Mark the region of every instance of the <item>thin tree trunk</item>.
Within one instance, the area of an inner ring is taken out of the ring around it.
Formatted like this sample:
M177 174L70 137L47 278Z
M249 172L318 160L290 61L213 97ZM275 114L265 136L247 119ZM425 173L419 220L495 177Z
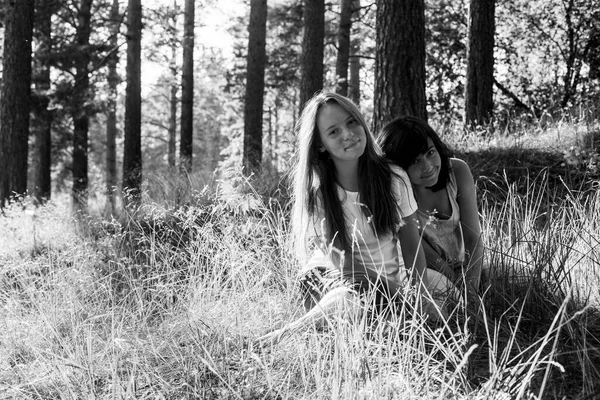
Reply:
M277 151L278 135L279 120L279 116L278 111L280 106L279 101L276 101L275 106L273 112L274 116L274 120L273 124L274 126L271 144L272 159L272 163L274 167L276 172L279 170L279 159Z
M178 89L177 80L178 74L176 58L177 60L177 42L175 39L172 45L172 55L170 65L171 76L170 95L170 113L168 135L169 133L168 142L168 164L171 168L176 166L176 142L177 120L177 102L178 100L177 95ZM173 0L173 15L172 19L173 29L173 38L177 38L177 0Z
M171 84L170 91L170 101L169 99L170 107L169 125L168 132L169 136L168 139L168 164L171 168L176 166L176 144L177 122L178 85L176 84ZM176 72L173 78L177 77Z
M119 4L119 0L113 0L111 11L111 33L110 42L111 52L107 61L108 73L108 93L107 110L106 133L107 137L106 160L106 181L107 205L110 214L114 214L116 209L117 168L116 161L116 152L117 118L116 112L117 104L117 89L119 82L119 76L117 69L119 56L118 47L118 39L120 23Z
M353 28L356 37L351 40L351 44L349 62L349 74L348 97L354 101L357 105L360 104L360 71L361 67L360 60L360 49L361 51L359 35L359 28L356 23ZM354 12L360 9L360 0L353 0L352 11Z
M303 15L304 29L300 70L301 79L300 86L300 109L302 109L307 101L317 92L323 89L323 81L324 33L325 29L324 10L325 12L324 0L304 0L304 11Z
M244 134L243 157L244 172L248 175L259 171L262 160L262 128L264 93L264 78L266 58L266 31L267 9L267 0L251 0L248 51L248 60L244 112Z
M9 2L5 5L7 13L4 43L3 70L0 109L0 208L4 207L9 199L15 194L22 195L27 191L27 161L28 153L29 117L31 97L30 89L32 69L31 62L34 4L34 0L20 0Z
M32 162L34 180L33 191L36 200L40 205L50 199L51 195L51 142L52 112L48 109L49 101L48 95L51 85L49 55L51 51L51 22L54 8L51 0L38 0L36 11L36 20L38 44L36 52L36 59L38 64L34 78L34 84L37 95L34 106L35 120L35 139L34 156Z
M337 37L338 41L338 50L336 62L336 92L347 97L348 91L348 73L350 50L350 33L352 25L351 19L352 9L352 4L353 0L340 0L340 17Z
M467 66L465 92L465 124L470 125L479 125L488 123L491 119L493 111L493 88L494 50L495 0L471 0L469 14L469 35L467 51Z
M73 176L72 199L73 211L87 213L88 187L88 147L89 117L86 106L90 99L90 87L89 66L90 58L88 49L91 30L91 5L93 0L81 0L76 37L79 54L76 58L75 65L74 99L72 116L74 125L73 142L73 157L72 172Z
M129 26L128 30L127 69L126 103L125 118L125 136L123 170L123 177L124 197L126 205L130 207L137 207L141 201L142 169L141 138L141 45L142 15L141 0L129 0L128 9Z
M190 173L192 169L193 145L193 103L194 79L193 74L194 62L193 58L194 42L195 0L185 0L184 30L182 76L181 115L180 159L181 170Z

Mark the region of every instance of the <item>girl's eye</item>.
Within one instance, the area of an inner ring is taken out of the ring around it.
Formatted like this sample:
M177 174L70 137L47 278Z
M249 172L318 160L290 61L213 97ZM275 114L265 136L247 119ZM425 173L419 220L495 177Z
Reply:
M419 163L420 161L420 159L416 158L418 159L414 159L411 164L411 165L415 165Z
M352 118L353 119L348 120L348 125L351 125L357 123L356 119Z
M430 149L427 153L428 156L430 156L434 155L436 151L434 150L436 149Z

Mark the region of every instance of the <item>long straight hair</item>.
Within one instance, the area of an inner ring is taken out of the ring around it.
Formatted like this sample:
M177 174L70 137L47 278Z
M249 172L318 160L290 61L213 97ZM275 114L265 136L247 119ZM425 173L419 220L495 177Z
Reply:
M343 208L338 193L337 175L335 166L328 152L319 152L320 138L317 123L319 112L325 104L337 104L353 116L364 129L366 136L365 152L360 156L358 172L359 192L363 212L367 217L371 217L372 227L378 235L393 233L401 218L398 211L397 202L391 190L392 172L388 163L370 132L364 119L357 106L349 98L330 92L323 92L317 94L306 103L296 128L298 139L298 147L293 175L293 208L292 223L296 247L305 258L308 251L308 231L313 224L324 227L325 245L332 245L339 250L351 251L352 240L345 222ZM317 219L320 214L324 217L324 223Z
M384 125L378 136L377 141L387 158L404 169L407 170L410 165L412 165L419 155L425 153L428 148L428 139L431 139L441 159L441 166L438 181L430 189L435 192L447 186L449 175L451 168L450 158L453 154L448 147L441 139L434 129L425 121L415 117L409 116L402 116L394 119Z

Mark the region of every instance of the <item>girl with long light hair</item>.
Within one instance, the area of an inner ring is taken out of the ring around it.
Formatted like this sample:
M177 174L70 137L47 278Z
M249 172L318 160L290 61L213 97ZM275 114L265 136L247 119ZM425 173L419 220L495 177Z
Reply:
M297 157L293 174L293 211L292 215L293 235L303 268L301 280L307 314L281 329L266 335L261 339L272 339L285 332L304 325L308 321L320 323L335 309L339 309L340 304L350 304L350 298L375 289L378 304L386 304L398 297L398 293L410 283L423 295L432 287L426 268L415 216L417 208L406 172L386 159L371 134L364 119L356 105L346 97L331 92L323 92L317 94L305 104L297 127L298 143ZM424 298L423 307L432 318L436 318L440 310ZM346 284L336 285L340 281Z

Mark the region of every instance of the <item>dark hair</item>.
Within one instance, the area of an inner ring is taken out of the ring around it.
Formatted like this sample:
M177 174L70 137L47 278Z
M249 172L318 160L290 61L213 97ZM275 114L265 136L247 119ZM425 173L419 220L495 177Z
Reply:
M370 132L366 123L357 106L349 98L330 92L323 92L317 94L306 103L298 123L298 154L294 174L294 212L293 223L296 237L302 247L306 242L306 232L309 220L314 218L317 213L318 202L320 201L325 215L325 237L328 243L332 243L337 249L350 251L352 247L352 240L349 229L346 225L342 205L338 197L337 186L336 168L328 154L318 150L320 142L318 129L316 123L321 108L326 104L338 104L357 120L364 129L366 137L366 145L364 153L359 157L359 191L364 214L372 217L372 226L378 235L394 232L401 218L396 205L400 199L395 199L391 191L392 173L390 166Z
M417 158L421 154L425 153L428 148L428 138L431 139L441 159L441 168L438 180L435 185L430 188L435 192L447 186L449 176L449 172L451 168L450 159L452 152L448 147L440 138L433 128L424 121L418 118L410 116L402 116L394 119L384 125L378 136L377 141L387 158L401 167L406 170Z

